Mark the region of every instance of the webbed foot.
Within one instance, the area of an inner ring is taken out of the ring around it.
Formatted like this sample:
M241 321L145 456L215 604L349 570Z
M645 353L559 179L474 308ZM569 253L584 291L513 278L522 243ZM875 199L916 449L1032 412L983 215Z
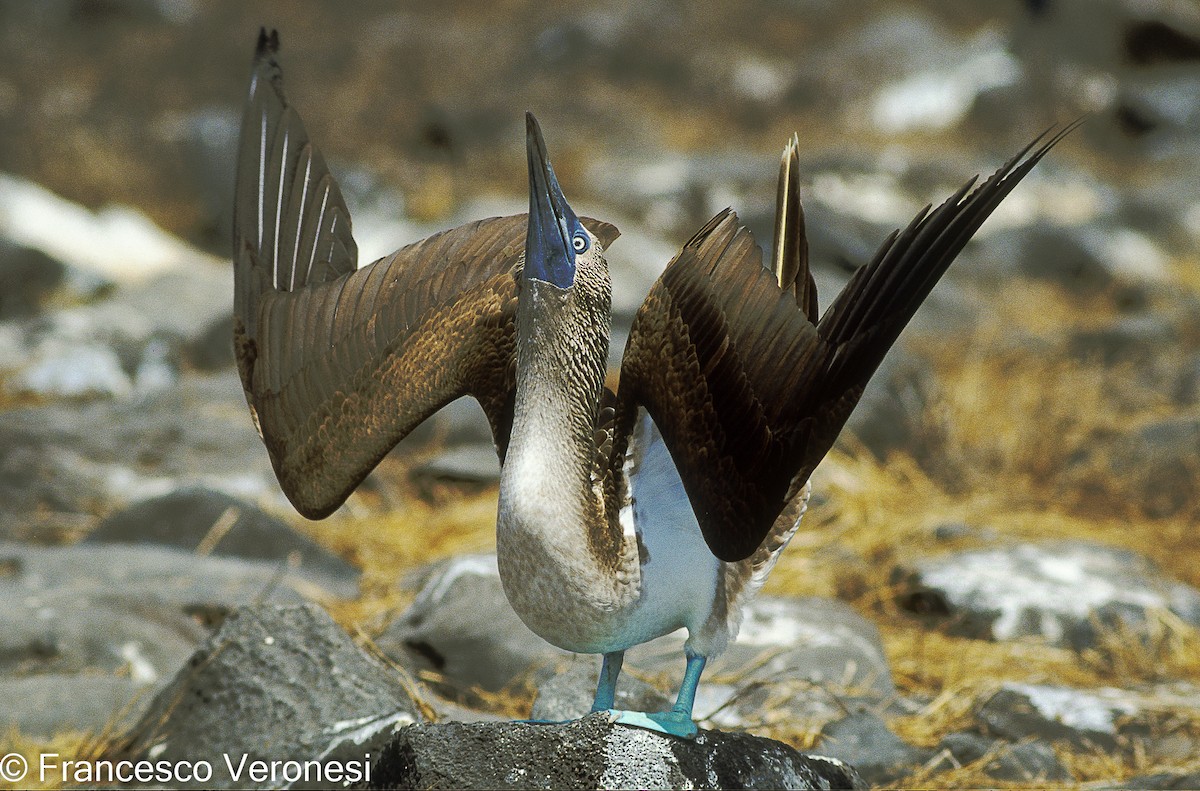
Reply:
M611 709L607 712L615 723L624 724L669 735L688 740L695 738L698 732L698 728L688 713L676 710L661 712L640 712Z

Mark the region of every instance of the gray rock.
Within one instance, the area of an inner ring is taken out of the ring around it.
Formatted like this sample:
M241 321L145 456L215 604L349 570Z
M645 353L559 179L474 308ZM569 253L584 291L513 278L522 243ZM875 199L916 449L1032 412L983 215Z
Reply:
M967 551L922 561L899 575L905 578L908 591L902 598L905 608L944 621L951 632L971 637L1000 640L1034 637L1080 650L1098 645L1097 627L1146 633L1149 611L1169 610L1189 623L1200 623L1200 591L1164 576L1151 562L1131 551L1078 542L1063 542L1040 545L1027 544Z
M598 656L574 655L562 662L556 673L550 674L538 684L537 694L530 715L530 719L556 722L579 718L590 712L602 662ZM654 712L668 710L673 702L673 698L629 673L623 673L618 682L615 699L615 708L632 711Z
M179 761L210 755L215 771L208 783L182 783L180 787L214 786L248 788L328 786L329 782L293 782L279 773L260 781L230 772L220 756L230 755L235 767L243 754L251 761L311 761L358 760L378 749L395 729L421 720L419 708L392 671L361 650L317 605L306 605L293 607L259 606L238 609L194 656L173 682L155 697L144 717L106 757Z
M1079 689L1061 686L1009 682L1002 685L998 691L978 701L975 708L978 725L985 733L1011 741L1035 743L1054 742L1074 749L1114 751L1123 756L1144 756L1159 765L1177 765L1188 762L1200 749L1200 740L1180 723L1200 714L1200 698L1193 683L1163 682L1124 689L1107 688Z
M72 595L58 589L16 597L16 586L4 586L0 615L0 674L11 675L90 673L120 674L138 686L153 685L172 676L209 632L185 608L171 608L143 602L102 586Z
M357 595L358 570L276 517L251 504L205 487L186 487L161 497L147 499L109 515L85 538L85 543L143 543L177 547L193 551L203 548L206 554L282 563L288 560L290 553L297 553L300 565L291 572L311 577L327 590L340 596L353 597Z
M289 575L281 564L206 556L163 547L104 544L45 547L0 541L0 674L29 694L10 710L15 722L34 733L53 733L76 727L103 727L114 715L124 725L140 716L154 695L180 669L215 625L237 606L254 601L300 602L304 593L322 593L312 582ZM35 701L51 701L39 708Z
M836 759L853 764L864 781L873 786L894 784L932 756L933 750L915 747L904 742L889 729L883 719L866 711L851 715L828 725L824 728L819 746L822 753Z
M36 314L46 296L63 282L66 269L64 264L39 250L21 246L0 237L0 321L23 318Z
M1152 357L1155 350L1176 345L1177 333L1167 317L1153 313L1123 317L1104 327L1074 331L1067 339L1068 353L1077 359L1085 361L1096 361L1106 365L1130 361L1135 362L1144 361Z
M1124 481L1129 490L1138 493L1138 504L1148 516L1159 518L1181 513L1194 506L1200 496L1200 483L1192 472L1200 454L1200 420L1194 417L1178 416L1147 423L1113 441L1105 449L1105 459L1111 475Z
M980 724L987 732L1003 738L1015 741L1032 737L1042 740L1067 742L1076 747L1112 750L1118 745L1118 720L1138 713L1139 708L1128 693L1113 689L1087 691L1055 686L1008 683L983 703L976 714Z
M490 441L486 444L461 445L445 449L413 469L413 475L419 478L462 483L470 485L486 485L499 482L500 466L496 452Z
M876 702L892 698L896 692L877 628L842 601L815 597L797 598L758 596L747 606L737 640L722 654L709 662L697 694L695 716L718 727L748 729L778 721L807 722L815 726L843 716L847 702L863 697ZM684 667L683 631L628 650L625 665L636 671L669 679L669 693L674 696Z
M852 768L843 762L819 755L804 755L783 744L745 734L702 731L693 742L612 723L601 713L561 725L499 724L455 724L414 726L401 730L382 753L372 769L370 788L485 789L599 788L792 789L866 788Z
M286 505L275 481L269 459L251 423L236 374L231 370L216 375L184 377L177 386L153 393L138 402L97 401L75 405L49 404L0 412L0 535L50 540L76 536L89 526L95 515L135 500L166 494L184 484L201 484L249 499L269 498Z
M135 680L119 676L42 674L22 677L0 677L0 698L5 702L0 717L0 729L14 729L25 737L52 738L66 731L79 731L97 733L121 729L134 724L148 701L149 688Z
M988 776L998 780L1021 782L1072 782L1074 778L1058 759L1049 745L1041 742L1024 742L1012 745L971 732L957 732L946 735L936 748L952 760L945 762L944 768L961 767L987 757L983 770Z
M1200 788L1200 773L1192 772L1159 772L1154 774L1141 775L1127 778L1115 783L1105 783L1088 786L1095 791L1186 791Z
M899 343L886 356L848 420L844 432L851 435L882 460L890 451L902 448L920 458L928 452L923 444L924 430L922 419L928 399L934 386L934 370L928 359L909 350L907 344Z
M435 567L411 606L392 623L374 642L384 653L403 664L436 671L460 690L476 686L488 690L498 690L533 669L549 665L569 654L548 644L526 627L509 605L500 583L495 554L460 556Z

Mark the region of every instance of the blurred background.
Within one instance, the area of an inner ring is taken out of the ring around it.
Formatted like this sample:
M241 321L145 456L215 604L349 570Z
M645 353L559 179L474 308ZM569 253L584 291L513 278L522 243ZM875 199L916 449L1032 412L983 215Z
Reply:
M502 679L457 678L395 631L428 563L493 547L497 468L481 413L456 403L394 452L336 516L308 523L281 496L242 399L230 348L232 278L228 262L236 145L256 35L277 27L290 101L323 151L351 205L361 265L428 234L477 217L525 211L524 110L540 119L567 199L580 212L617 223L623 235L609 253L615 283L613 356L652 281L709 217L731 205L768 248L777 168L784 142L798 132L811 252L823 307L876 246L927 203L938 203L977 172L987 175L1050 126L1086 118L1004 203L959 259L885 363L841 441L813 479L815 500L767 593L837 601L875 630L890 703L870 710L901 747L867 778L880 784L1123 780L1200 771L1200 5L1190 0L199 2L198 0L43 0L0 4L0 601L104 589L121 630L139 618L128 604L129 579L147 573L144 595L164 596L139 560L112 552L168 546L196 557L234 556L267 565L290 555L300 598L317 598L361 640L395 645L394 660L435 680L440 695L478 711L525 716L533 694L524 665ZM211 618L159 651L149 681L121 650L77 651L84 606L63 605L49 651L16 605L0 633L0 691L22 689L9 738L19 748L53 738L91 738L117 703L164 682L259 577L215 585L197 559L189 601L206 600ZM1053 689L1131 721L1069 735L999 721L997 691ZM803 747L831 748L834 716L778 715L721 726L748 727ZM86 558L128 573L118 597ZM96 692L96 672L113 679L108 698Z

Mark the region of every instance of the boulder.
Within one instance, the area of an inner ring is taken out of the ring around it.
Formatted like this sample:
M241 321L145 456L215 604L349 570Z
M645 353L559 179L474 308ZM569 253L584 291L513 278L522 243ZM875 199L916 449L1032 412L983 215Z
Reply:
M684 740L628 726L614 724L602 713L563 724L532 724L510 723L416 725L402 729L382 751L363 787L397 789L545 789L645 788L668 789L849 789L866 787L851 767L841 761L818 755L804 755L781 743L744 734L702 730L695 740Z
M944 623L952 633L970 637L999 640L1033 637L1079 650L1097 647L1102 630L1121 630L1148 635L1150 617L1154 611L1169 611L1190 624L1200 624L1200 591L1164 575L1151 561L1131 551L1082 542L1065 541L1042 544L1023 543L1011 546L971 550L923 560L897 573L906 589L900 600L905 608Z
M365 775L365 756L379 749L395 729L422 720L421 707L394 672L365 652L316 605L286 606L258 605L239 609L193 656L184 669L154 698L143 718L106 757L114 759L169 761L208 759L216 772L208 782L182 782L179 787L271 788L328 787L331 765L361 764ZM250 772L256 761L272 770L260 779ZM322 770L304 765L310 761L322 764ZM303 774L290 776L294 766Z

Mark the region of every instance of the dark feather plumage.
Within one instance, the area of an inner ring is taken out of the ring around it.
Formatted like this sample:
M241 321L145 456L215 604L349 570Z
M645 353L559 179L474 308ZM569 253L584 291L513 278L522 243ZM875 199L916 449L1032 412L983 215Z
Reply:
M824 315L815 324L816 298L805 259L788 249L788 235L777 234L774 273L762 267L762 253L731 211L725 210L702 228L670 263L635 318L622 367L615 459L623 453L638 404L649 410L670 449L708 545L721 560L736 561L750 556L766 537L791 496L828 452L882 358L957 254L998 204L1053 146L1074 128L1073 124L1047 139L1044 133L975 190L971 181L934 211L923 210L904 231L891 235L870 263L858 270ZM803 239L803 217L785 153L780 211L794 205L793 232Z
M246 396L284 492L302 514L314 519L332 513L395 444L440 407L465 394L478 399L490 421L498 452L503 459L511 425L514 381L514 323L518 269L527 230L526 215L485 219L434 235L358 270L349 214L337 184L285 97L276 56L278 38L260 34L240 147L235 212L235 349ZM619 234L612 225L583 217L584 224L607 246Z

